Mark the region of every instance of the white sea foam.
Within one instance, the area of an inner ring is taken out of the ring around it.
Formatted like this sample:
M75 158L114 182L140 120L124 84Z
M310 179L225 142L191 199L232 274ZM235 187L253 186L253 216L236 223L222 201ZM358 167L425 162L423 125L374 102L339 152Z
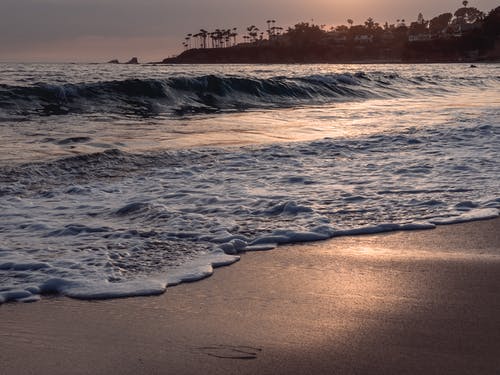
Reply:
M109 298L163 293L167 285L199 279L211 275L213 266L233 263L243 251L269 250L281 244L322 240L337 236L398 230L429 229L436 225L496 217L500 206L497 181L500 134L498 126L478 126L473 124L373 136L357 139L331 140L255 147L236 150L211 149L145 156L114 153L101 157L68 159L54 164L27 165L16 170L17 176L25 173L30 185L22 178L3 189L10 192L2 195L0 270L3 280L0 292L1 300L31 300L42 293L59 293L78 298ZM124 177L102 176L100 169L110 172L110 165L121 169ZM128 163L133 163L136 170L130 173Z
M499 210L496 208L482 208L480 209L472 209L469 211L461 213L461 212L450 213L449 217L445 217L431 220L432 223L441 225L450 224L454 224L478 220L490 219L495 218L499 216Z

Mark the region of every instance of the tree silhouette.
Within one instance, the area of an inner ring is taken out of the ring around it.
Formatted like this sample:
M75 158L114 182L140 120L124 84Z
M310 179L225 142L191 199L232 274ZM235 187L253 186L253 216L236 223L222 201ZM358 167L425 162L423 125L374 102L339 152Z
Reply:
M454 22L458 24L469 23L473 23L481 20L484 19L485 15L483 12L474 7L464 7L457 9L457 11L453 14L456 18L456 22Z
M371 31L374 27L375 24L373 19L374 18L370 17L365 21L365 26L367 29Z
M209 36L211 40L211 48L214 48L215 46L215 34L214 32L210 32L209 35Z
M200 29L201 47L202 48L207 48L207 43L208 31L204 30L205 29Z
M429 21L429 29L431 33L432 34L440 34L444 32L448 27L453 16L451 13L444 13L440 15L433 18Z
M468 37L471 41L469 45L479 37L481 32L490 39L482 39L476 48L481 48L479 44L490 43L499 28L497 22L500 18L500 7L486 17L484 13L473 7L469 7L469 1L464 0L461 7L453 13L444 13L426 21L422 13L418 14L417 20L409 23L409 28L405 23L405 19L398 19L396 24L384 23L382 28L371 16L363 23L355 25L353 19L347 19L347 25L332 26L327 32L324 25L316 25L312 22L301 22L283 32L283 27L276 26L276 20L267 19L262 31L255 25L249 26L241 32L241 38L244 43L254 43L256 47L260 44L273 48L278 46L282 49L297 47L304 47L308 50L317 51L318 56L329 56L333 49L344 49L343 55L348 56L354 48L348 48L351 43L361 40L368 40L361 35L371 35L370 42L376 51L401 51L408 41L431 42L437 45L446 44L448 39L454 41L463 36ZM244 45L238 45L237 36L237 28L218 28L210 32L204 29L194 34L188 33L182 41L182 47L186 50L193 48L210 49L237 47L243 49ZM425 34L431 37L419 39L410 37L421 34ZM278 43L260 43L266 38ZM432 53L437 53L429 45L421 44L430 48ZM437 39L443 41L438 43Z
M249 36L254 43L257 39L258 34L259 36L259 31L261 30L254 25L250 25L252 26L247 27L247 31Z
M233 42L235 46L237 43L237 39L236 39L238 34L237 32L237 28L233 28L232 30L231 37L233 38Z
M485 17L484 22L484 30L486 34L487 35L493 39L498 38L499 35L500 37L500 6L490 11L487 17Z

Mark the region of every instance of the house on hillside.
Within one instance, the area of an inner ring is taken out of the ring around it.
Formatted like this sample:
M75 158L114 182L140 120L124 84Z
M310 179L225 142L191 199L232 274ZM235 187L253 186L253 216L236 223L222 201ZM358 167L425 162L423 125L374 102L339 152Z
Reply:
M431 40L431 34L427 32L423 33L410 33L408 37L408 41L411 42L418 42L427 41Z
M362 34L361 35L357 35L354 37L354 41L360 43L372 43L373 41L374 35Z

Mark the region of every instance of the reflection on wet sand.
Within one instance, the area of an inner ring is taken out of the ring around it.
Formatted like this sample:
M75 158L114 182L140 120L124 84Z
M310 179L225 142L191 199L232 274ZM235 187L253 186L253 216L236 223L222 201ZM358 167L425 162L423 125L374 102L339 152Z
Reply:
M248 253L238 265L219 270L209 279L198 283L170 288L164 296L88 303L66 299L47 299L32 305L6 304L0 310L0 342L7 343L1 347L0 355L6 375L31 372L61 374L71 367L75 373L103 374L112 369L122 374L169 372L179 374L203 373L211 374L493 374L500 366L500 341L499 320L500 224L496 220L441 227L428 231L403 232L373 236L344 237L312 244L284 247L265 253ZM19 358L19 352L30 352L30 357Z

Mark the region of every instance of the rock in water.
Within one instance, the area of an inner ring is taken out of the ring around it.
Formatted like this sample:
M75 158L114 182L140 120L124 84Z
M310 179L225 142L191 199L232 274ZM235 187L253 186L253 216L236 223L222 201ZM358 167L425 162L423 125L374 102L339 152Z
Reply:
M126 64L138 64L139 62L138 63L138 59L137 57L133 57L133 58L129 60Z
M119 60L117 59L113 59L109 61L108 60L108 64L119 64Z

